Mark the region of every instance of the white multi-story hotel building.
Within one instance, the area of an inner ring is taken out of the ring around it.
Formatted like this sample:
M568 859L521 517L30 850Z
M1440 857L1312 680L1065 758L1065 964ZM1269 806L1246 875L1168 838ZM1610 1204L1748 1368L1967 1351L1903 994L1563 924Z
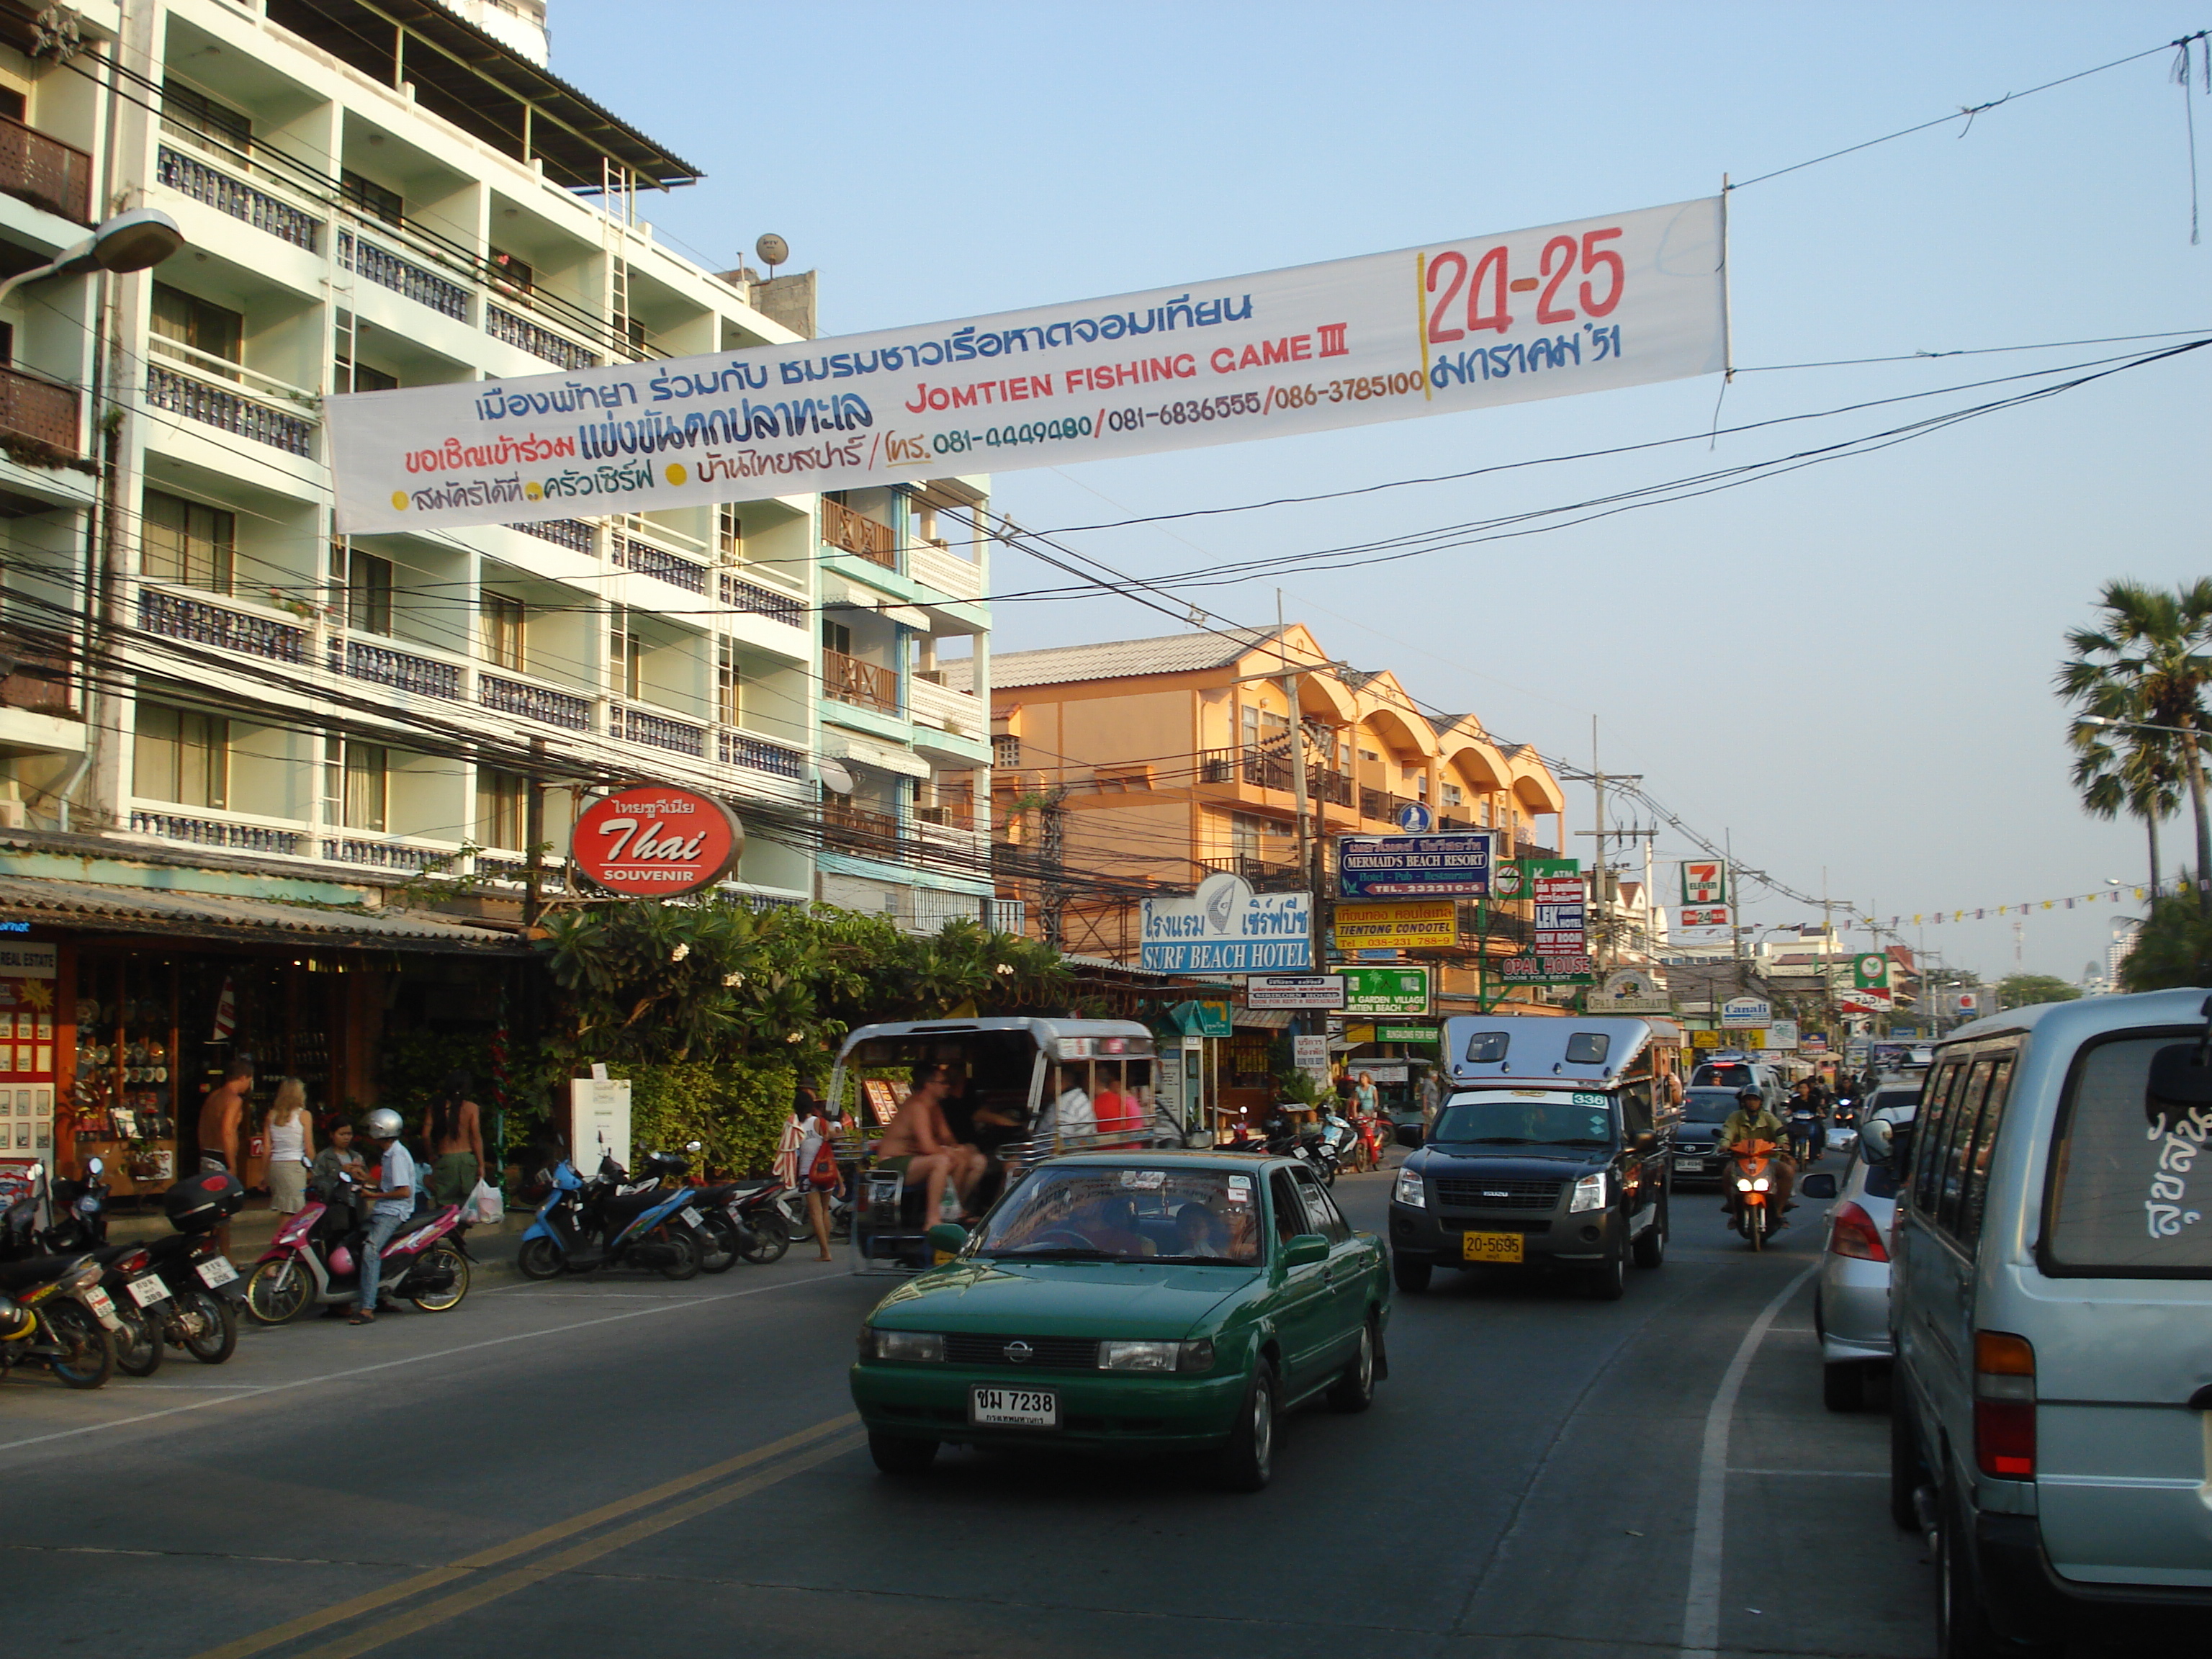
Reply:
M550 71L538 0L89 0L74 9L0 2L0 276L41 264L116 211L156 207L183 228L186 246L150 271L25 283L0 308L0 526L9 672L0 690L0 822L210 860L309 865L319 879L518 876L533 833L560 854L576 796L619 780L684 782L729 798L750 832L734 884L763 904L827 899L932 929L951 915L988 918L988 682L983 479L950 477L838 500L796 495L630 516L405 535L336 537L323 400L348 391L534 374L791 340L812 331L812 278L719 275L664 246L642 214L656 189L694 183L696 169Z

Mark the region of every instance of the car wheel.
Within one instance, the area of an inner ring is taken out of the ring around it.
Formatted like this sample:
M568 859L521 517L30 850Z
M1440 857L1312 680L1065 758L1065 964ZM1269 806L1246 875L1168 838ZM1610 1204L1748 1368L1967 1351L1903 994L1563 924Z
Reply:
M1377 1343L1373 1322L1370 1319L1361 1326L1356 1354L1327 1397L1330 1408L1341 1413L1351 1414L1366 1411L1373 1402L1376 1376Z
M1626 1275L1624 1254L1613 1251L1601 1266L1588 1272L1587 1290L1592 1298L1605 1301L1620 1300L1625 1294Z
M1940 1659L2052 1659L2063 1651L2063 1646L2013 1641L1999 1632L1988 1614L1966 1540L1967 1522L1961 1503L1947 1497L1938 1513L1936 1545L1937 1651Z
M1216 1462L1219 1484L1228 1490L1251 1493L1264 1489L1271 1480L1277 1404L1275 1380L1271 1364L1263 1358L1256 1358L1236 1425Z
M940 1447L938 1440L906 1437L871 1431L868 1438L871 1457L881 1474L899 1477L918 1476L928 1471Z
M1856 1362L1826 1364L1823 1370L1823 1402L1828 1412L1843 1413L1856 1413L1863 1409L1865 1403L1865 1373L1863 1365Z
M1669 1226L1669 1205L1663 1194L1657 1202L1656 1217L1650 1226L1634 1243L1633 1260L1638 1269L1656 1269L1663 1264Z
M1916 1494L1922 1482L1922 1463L1907 1416L1906 1392L1893 1381L1890 1425L1890 1474L1888 1503L1892 1521L1899 1530L1911 1534L1921 1529Z
M1393 1258L1392 1270L1394 1283L1399 1291L1408 1294L1419 1294L1429 1289L1433 1265L1425 1260L1411 1260L1401 1255Z

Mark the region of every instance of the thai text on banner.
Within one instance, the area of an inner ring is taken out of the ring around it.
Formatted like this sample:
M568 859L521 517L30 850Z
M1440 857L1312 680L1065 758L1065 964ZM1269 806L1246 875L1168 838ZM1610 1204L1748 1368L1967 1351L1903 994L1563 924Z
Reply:
M1718 198L1200 283L935 325L565 373L332 396L325 401L341 533L362 534L641 511L890 483L905 477L1002 471L1344 427L1694 376L1723 368L1725 325Z

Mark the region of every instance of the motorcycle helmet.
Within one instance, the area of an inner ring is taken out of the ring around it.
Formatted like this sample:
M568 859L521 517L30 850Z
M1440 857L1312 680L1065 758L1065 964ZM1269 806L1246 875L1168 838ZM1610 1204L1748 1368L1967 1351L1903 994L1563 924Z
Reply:
M398 1113L388 1108L380 1108L370 1111L363 1121L363 1131L368 1138L378 1139L398 1139L403 1132L403 1121Z
M349 1274L355 1271L356 1267L351 1249L341 1243L331 1250L330 1261L331 1268L333 1273L339 1275Z
M162 1211L172 1226L182 1233L209 1230L241 1210L246 1193L236 1176L226 1170L205 1171L173 1184L162 1196Z

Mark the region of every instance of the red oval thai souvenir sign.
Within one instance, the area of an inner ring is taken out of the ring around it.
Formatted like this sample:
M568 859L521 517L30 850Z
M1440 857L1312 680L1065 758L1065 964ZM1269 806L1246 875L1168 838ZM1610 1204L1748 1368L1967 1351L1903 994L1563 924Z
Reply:
M744 836L736 818L720 801L697 792L670 786L641 786L594 800L576 819L571 836L571 854L578 868L602 888L627 896L668 896L688 893L712 884L727 872L742 850Z

